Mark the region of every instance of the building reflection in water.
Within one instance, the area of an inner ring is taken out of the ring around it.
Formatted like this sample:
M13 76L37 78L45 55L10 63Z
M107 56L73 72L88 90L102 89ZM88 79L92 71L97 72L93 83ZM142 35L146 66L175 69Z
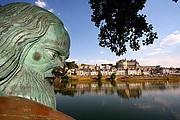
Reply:
M116 86L114 86L110 83L106 83L101 85L101 87L98 86L98 83L92 84L84 84L86 83L80 84L76 84L68 83L64 84L62 83L58 86L55 87L55 93L61 93L62 95L66 95L71 96L80 95L88 93L94 93L102 95L105 94L116 94L120 97L124 99L135 99L140 98L142 94L142 90L154 90L158 89L162 90L170 88L178 88L180 85L179 83L171 83L171 84L163 82L159 83L152 83L148 82L146 83L116 83Z

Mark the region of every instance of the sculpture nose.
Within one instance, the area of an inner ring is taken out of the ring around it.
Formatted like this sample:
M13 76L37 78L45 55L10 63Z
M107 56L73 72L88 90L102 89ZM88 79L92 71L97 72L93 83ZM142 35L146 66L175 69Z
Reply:
M57 67L52 70L52 74L56 76L54 77L64 76L66 74L65 70L65 66L64 68L58 67Z

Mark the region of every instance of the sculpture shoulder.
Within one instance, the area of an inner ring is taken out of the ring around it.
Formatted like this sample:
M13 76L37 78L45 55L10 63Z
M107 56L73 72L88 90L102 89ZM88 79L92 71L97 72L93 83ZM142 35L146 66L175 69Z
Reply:
M63 113L39 103L25 98L20 97L16 97L13 96L9 97L0 97L0 119L4 120L8 120L14 118L12 119L24 120L25 118L30 119L43 119L60 120L72 120L74 119L69 116L64 114ZM24 107L21 107L22 106Z

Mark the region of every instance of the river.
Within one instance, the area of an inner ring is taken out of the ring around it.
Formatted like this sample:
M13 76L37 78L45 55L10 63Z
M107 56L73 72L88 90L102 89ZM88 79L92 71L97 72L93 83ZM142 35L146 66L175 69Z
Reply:
M108 84L104 84L100 87L96 84L68 84L63 88L57 91L56 90L57 106L57 110L69 115L77 120L180 120L180 83L163 83L165 82L157 83L152 83L124 83Z

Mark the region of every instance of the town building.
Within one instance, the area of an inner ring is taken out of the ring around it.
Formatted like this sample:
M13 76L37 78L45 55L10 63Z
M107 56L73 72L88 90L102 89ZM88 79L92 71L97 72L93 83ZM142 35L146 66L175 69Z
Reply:
M125 76L144 75L160 75L158 74L166 75L164 74L173 75L180 75L180 68L169 68L161 67L160 65L154 66L140 66L140 64L135 60L137 59L133 60L132 59L130 60L123 59L116 62L116 65L110 64L93 65L81 64L78 65L78 68L70 70L68 70L68 73L69 75L74 74L81 76L93 76L98 75L98 71L100 71L101 72L103 76L112 75L114 72L117 75Z
M122 69L122 68L125 69L135 69L140 68L140 66L138 62L137 63L136 59L134 60L130 59L132 60L121 59L123 60L118 60L120 61L116 62L116 66L119 70L119 68Z

